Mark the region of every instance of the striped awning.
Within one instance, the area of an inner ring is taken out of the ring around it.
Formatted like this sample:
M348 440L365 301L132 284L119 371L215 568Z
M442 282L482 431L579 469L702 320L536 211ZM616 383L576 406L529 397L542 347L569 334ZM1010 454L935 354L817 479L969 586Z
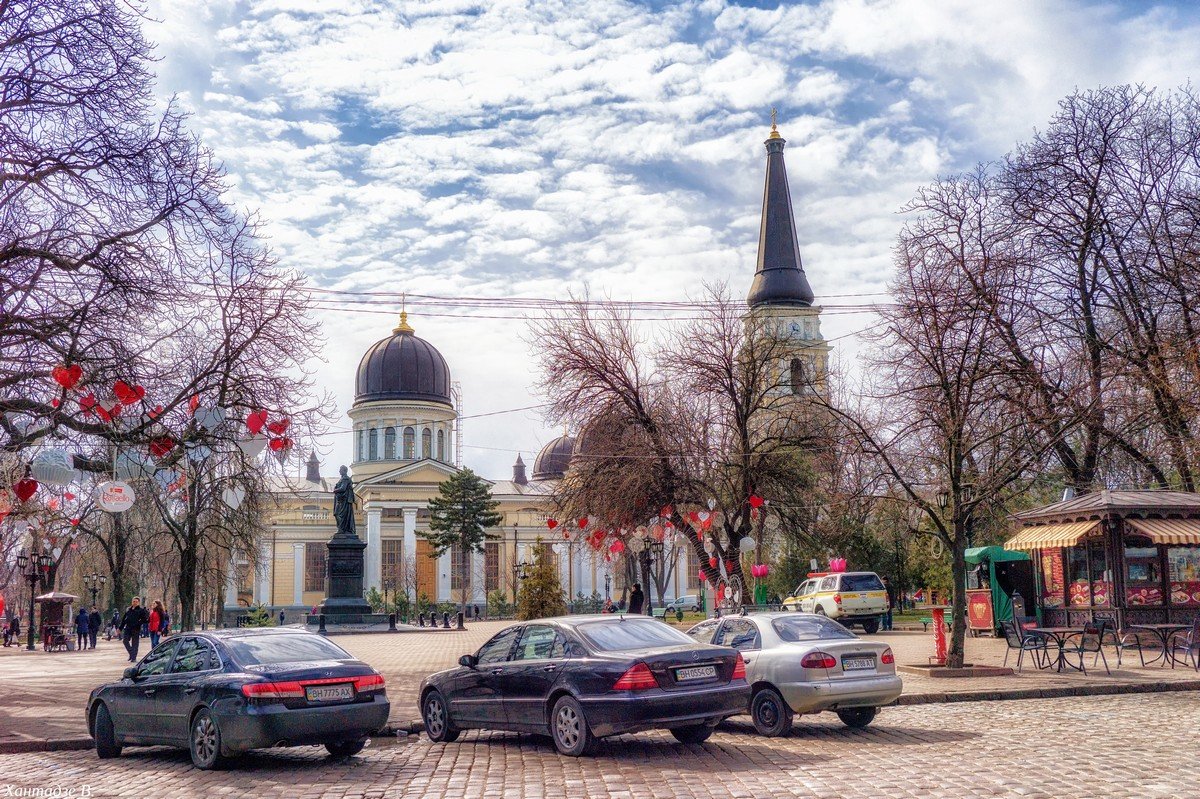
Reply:
M1141 519L1125 518L1126 524L1138 532L1147 536L1156 544L1173 545L1200 544L1200 520L1194 519Z
M1032 550L1073 546L1087 536L1098 529L1099 521L1089 521L1047 525L1023 528L1017 535L1005 542L1004 548L1011 550Z

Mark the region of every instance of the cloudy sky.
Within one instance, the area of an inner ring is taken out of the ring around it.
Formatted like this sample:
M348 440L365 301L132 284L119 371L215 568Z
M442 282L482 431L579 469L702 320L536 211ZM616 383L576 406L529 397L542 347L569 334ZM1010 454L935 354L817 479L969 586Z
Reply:
M683 300L716 277L742 295L753 273L769 108L778 107L805 266L824 312L824 330L852 369L856 333L871 324L869 315L846 308L884 298L900 207L922 183L1002 155L1048 120L1059 98L1077 88L1128 82L1175 88L1200 73L1200 9L1191 3L943 0L828 0L824 2L646 2L274 0L151 0L147 35L158 44L159 91L194 111L193 128L227 166L236 201L260 213L276 254L322 288L374 293L320 311L330 338L318 375L345 412L353 399L353 373L362 351L391 332L401 293L472 298L562 297L581 291L631 300ZM529 456L554 435L535 410L471 417L540 403L522 312L410 303L411 323L444 354L465 395L465 462L488 477L506 478L517 451ZM346 418L318 445L330 474L351 456Z

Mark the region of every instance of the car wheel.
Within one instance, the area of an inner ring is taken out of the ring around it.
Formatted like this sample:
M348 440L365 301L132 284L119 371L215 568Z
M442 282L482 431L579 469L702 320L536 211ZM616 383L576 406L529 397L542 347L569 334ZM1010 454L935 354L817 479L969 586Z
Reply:
M791 729L793 721L793 712L776 689L770 688L763 688L754 695L751 705L751 715L756 731L761 735L768 737L778 737L787 735Z
M220 730L215 718L207 708L200 710L192 720L189 742L189 750L193 764L198 768L204 770L214 770L222 768L228 763L228 759L221 754L222 743Z
M451 743L459 737L460 731L454 726L449 714L448 707L442 695L435 689L426 695L423 705L422 712L426 733L431 741L438 743Z
M879 628L879 623L876 619L872 621L864 622L863 627L865 634L875 634Z
M816 615L827 616L826 612L822 606L818 605L814 611Z
M699 605L692 605L691 607L691 611L694 612L699 612L700 608L699 609Z
M561 754L574 757L591 753L595 749L597 740L588 726L582 707L578 701L568 696L563 696L555 703L551 718L551 734L556 748Z
M869 725L875 717L878 709L874 707L857 707L855 708L846 708L837 711L837 715L843 723L852 728L863 728Z
M326 748L332 756L339 757L348 757L357 754L363 750L367 743L367 739L332 742L325 743Z
M93 725L93 735L96 746L97 756L101 759L107 759L119 757L123 747L117 743L111 717L106 705L100 704L95 714Z
M677 741L688 744L700 744L707 740L713 733L714 727L704 724L692 725L683 727L673 728L670 731Z

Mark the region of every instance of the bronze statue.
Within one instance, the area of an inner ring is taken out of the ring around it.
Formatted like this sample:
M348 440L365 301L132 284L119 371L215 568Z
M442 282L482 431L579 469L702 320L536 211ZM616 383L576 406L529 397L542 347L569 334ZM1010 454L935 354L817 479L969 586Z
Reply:
M356 537L355 512L355 497L353 489L353 482L349 476L347 467L343 465L339 468L340 478L333 490L334 496L333 514L335 518L337 530L336 536L349 536Z

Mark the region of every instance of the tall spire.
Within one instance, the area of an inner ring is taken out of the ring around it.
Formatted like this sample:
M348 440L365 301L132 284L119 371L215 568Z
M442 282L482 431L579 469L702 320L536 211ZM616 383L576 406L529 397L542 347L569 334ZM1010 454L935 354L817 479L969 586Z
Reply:
M776 109L772 108L772 129L766 142L767 162L756 272L747 300L750 307L777 306L812 306L814 295L805 275L799 253L792 206L783 153L786 142L777 130Z

